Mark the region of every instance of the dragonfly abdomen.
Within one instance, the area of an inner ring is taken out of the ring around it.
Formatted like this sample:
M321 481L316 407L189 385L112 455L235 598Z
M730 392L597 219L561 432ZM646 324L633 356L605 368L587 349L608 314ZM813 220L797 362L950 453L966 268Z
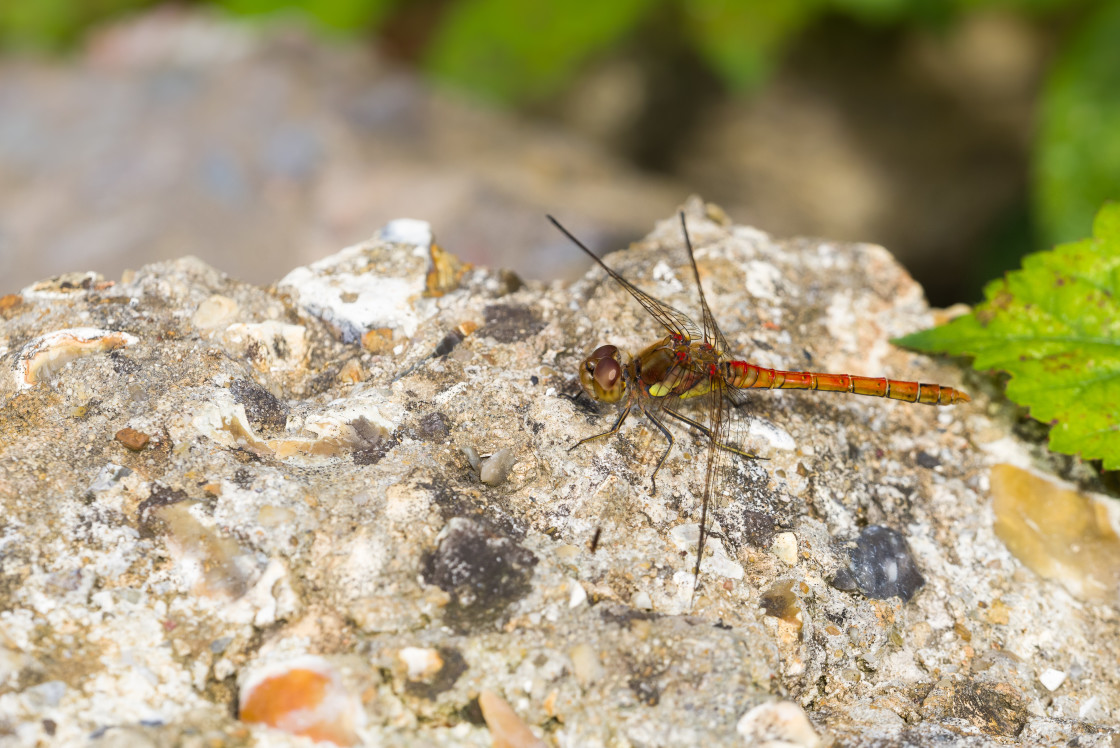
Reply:
M768 369L744 362L731 361L722 363L724 376L730 384L738 388L799 389L840 392L934 405L950 405L971 400L968 395L951 387L907 381L851 375Z

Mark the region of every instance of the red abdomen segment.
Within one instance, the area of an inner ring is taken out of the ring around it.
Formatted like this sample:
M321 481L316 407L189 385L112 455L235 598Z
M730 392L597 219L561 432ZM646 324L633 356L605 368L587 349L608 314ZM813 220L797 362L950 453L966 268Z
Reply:
M722 364L726 369L724 376L729 383L738 388L799 389L840 392L935 405L950 405L970 401L970 397L965 393L952 387L908 381L850 375L778 370L764 368L744 362L733 361Z

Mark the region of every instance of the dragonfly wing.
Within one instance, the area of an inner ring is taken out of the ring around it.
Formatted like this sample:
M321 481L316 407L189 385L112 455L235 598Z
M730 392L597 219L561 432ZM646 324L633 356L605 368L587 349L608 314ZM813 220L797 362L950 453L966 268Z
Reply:
M749 398L746 393L745 390L726 384L725 396L730 402L733 407L737 408L742 406L749 402Z
M701 499L701 510L697 556L694 570L693 605L698 590L700 569L710 530L709 526L714 512L719 508L717 504L727 493L725 485L727 479L725 465L728 455L727 446L732 445L731 438L733 430L729 394L730 386L722 376L714 376L711 383L711 390L707 397L706 407L709 431L708 436L707 454Z
M686 226L685 214L682 210L679 214L689 260L693 273L701 305L703 326L703 340L717 349L718 353L725 354L729 352L728 344L714 317L706 300L695 259L694 252Z
M570 240L597 263L608 275L626 290L671 334L681 338L685 342L702 339L702 332L688 316L672 307L656 299L632 284L611 268L600 258L567 230L550 214L547 218Z

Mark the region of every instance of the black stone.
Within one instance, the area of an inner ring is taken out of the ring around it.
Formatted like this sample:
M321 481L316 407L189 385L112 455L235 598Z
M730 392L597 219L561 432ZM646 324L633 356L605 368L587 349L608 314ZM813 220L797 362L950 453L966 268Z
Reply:
M866 596L875 599L898 597L908 602L925 581L914 559L905 537L893 529L885 526L872 525L864 529L857 539L854 547L849 550L850 568L840 570L831 582L833 587L846 591L857 589Z

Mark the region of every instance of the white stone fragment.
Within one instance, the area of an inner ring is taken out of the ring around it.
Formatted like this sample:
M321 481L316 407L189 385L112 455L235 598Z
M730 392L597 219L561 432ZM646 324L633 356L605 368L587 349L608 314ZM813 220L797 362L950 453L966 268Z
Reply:
M202 330L216 329L231 324L236 317L239 310L237 302L226 296L215 294L200 303L192 316L192 324Z
M268 602L266 608L262 608L254 618L254 625L260 627L269 625L277 620L287 620L295 617L301 608L301 600L291 585L286 565L274 559L269 562L261 579L255 587L254 592L258 587L263 595L270 594L272 599ZM265 588L269 581L273 582L271 589Z
M515 451L509 448L502 448L489 457L482 461L480 472L480 480L484 483L491 486L499 485L505 481L516 461L517 457Z
M723 544L720 540L709 535L705 541L705 554L700 567L702 573L712 573L722 577L739 580L745 576L742 566L729 556ZM699 525L694 523L687 523L675 527L670 530L670 537L674 544L681 550L691 554L696 554L699 541Z
M278 289L293 292L299 304L310 313L336 326L344 343L357 342L364 333L372 329L387 327L410 339L419 327L420 319L412 303L425 289L424 274L415 274L405 278L388 276L370 271L369 262L375 252L383 253L390 250L380 245L387 243L411 245L418 252L428 252L433 240L431 228L427 222L411 219L399 219L389 222L371 241L349 247L310 265L293 269L278 284Z
M378 234L378 238L387 242L409 244L425 249L429 248L433 240L433 233L429 223L422 220L406 218L391 220Z
M13 373L17 389L24 390L35 386L44 375L49 376L76 358L134 345L140 339L128 333L87 327L76 327L52 331L35 338L23 346L16 360Z
M50 680L25 689L24 694L31 703L40 708L56 708L68 690L66 684L58 680Z
M264 439L254 431L242 404L235 403L228 391L218 391L196 410L189 423L189 431L180 432L173 425L172 438L185 439L198 435L204 436L227 448L246 448L284 460L294 459L302 461L320 462L345 458L352 448L372 443L394 431L401 415L395 405L375 397L357 397L333 401L322 410L302 417L289 419L288 428L290 434L301 430L313 434L313 439L302 435Z
M649 593L643 590L638 590L633 596L630 603L636 608L642 610L650 610L654 607Z
M775 534L771 544L771 552L788 566L794 566L797 562L797 540L796 535L792 532L783 532Z
M759 418L751 418L748 427L748 436L754 439L765 440L772 449L791 451L796 448L796 443L788 432L769 421Z
M577 681L582 687L586 688L601 679L605 672L601 660L600 654L589 644L585 642L574 646L567 652L572 664L572 671Z
M569 587L570 594L569 599L569 608L576 608L583 604L588 598L586 591L580 582L576 580L569 580Z
M323 412L309 415L304 419L304 428L320 438L348 438L353 427L349 424L364 420L385 434L392 433L398 425L397 421L387 414L386 405L391 412L393 406L389 403L366 397L355 397L344 400L332 401Z
M441 670L444 664L442 658L437 650L429 648L404 647L398 651L398 658L406 667L408 680L415 681L430 678Z
M130 469L114 463L107 463L99 470L98 474L88 488L92 492L96 492L109 490L122 478L132 473Z
M290 371L305 367L311 351L305 326L288 324L273 320L258 323L235 323L226 328L221 338L228 352L237 357L248 356L259 370Z
M747 744L759 748L814 748L820 745L821 741L803 709L792 701L770 701L753 708L744 714L737 724L737 732L743 737Z
M1065 682L1067 675L1064 671L1048 668L1039 675L1039 681L1050 691L1055 691Z
M355 343L370 329L387 327L399 332L405 337L413 337L420 321L410 301L424 291L424 277L399 278L367 273L348 272L345 267L356 262L366 251L366 245L356 245L311 265L297 268L288 273L278 284L279 289L292 291L300 304L311 314L337 326L344 342Z

